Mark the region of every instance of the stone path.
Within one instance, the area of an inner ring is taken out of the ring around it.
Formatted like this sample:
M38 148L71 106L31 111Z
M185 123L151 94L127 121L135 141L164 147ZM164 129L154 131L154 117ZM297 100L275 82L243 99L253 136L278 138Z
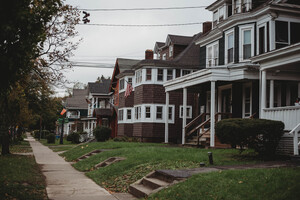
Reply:
M80 200L84 199L93 200L95 199L100 200L116 200L116 198L103 188L102 188L90 179L83 173L76 170L67 162L61 157L56 153L55 153L47 147L41 144L28 134L27 135L27 139L30 143L37 163L42 166L42 171L46 178L47 187L46 188L49 199L58 200Z

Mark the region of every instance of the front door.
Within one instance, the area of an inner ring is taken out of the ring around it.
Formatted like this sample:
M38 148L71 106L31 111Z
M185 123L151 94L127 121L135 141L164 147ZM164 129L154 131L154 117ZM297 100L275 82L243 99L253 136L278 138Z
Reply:
M231 89L225 89L223 90L222 91L222 97L221 112L224 113L231 113L232 108L231 101ZM227 115L226 115L221 118L227 118Z

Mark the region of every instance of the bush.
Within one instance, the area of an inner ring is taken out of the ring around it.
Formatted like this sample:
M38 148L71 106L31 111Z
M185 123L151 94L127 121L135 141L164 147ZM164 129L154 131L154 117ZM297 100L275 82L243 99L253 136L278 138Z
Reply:
M46 138L47 138L47 143L50 144L51 143L55 143L55 138L56 138L54 134L52 132L51 134L49 133Z
M73 143L79 144L80 143L79 139L80 137L80 133L78 132L74 132L70 134L67 136L67 141L71 141Z
M46 130L42 130L41 133L41 139L47 139L47 135L51 134L50 133L50 131ZM34 130L33 133L34 138L35 138L39 139L40 137L40 130Z
M105 141L109 139L111 135L111 129L109 127L101 126L99 127L98 125L93 131L93 133L98 142L101 141Z
M230 144L234 147L237 145L241 147L241 150L247 146L250 148L252 148L261 155L270 156L274 155L279 142L283 134L284 127L284 123L279 121L268 120L262 119L225 119L217 123L215 128L216 130L216 135L222 143Z
M47 138L47 137L50 133L50 131L46 130L42 130L42 135L41 135L43 139Z

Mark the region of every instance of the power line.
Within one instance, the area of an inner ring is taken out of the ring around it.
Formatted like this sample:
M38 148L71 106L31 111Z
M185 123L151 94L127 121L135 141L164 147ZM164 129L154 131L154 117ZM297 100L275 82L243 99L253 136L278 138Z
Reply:
M77 10L92 11L123 11L140 11L157 10L172 10L189 9L194 9L205 8L208 6L189 6L187 7L165 7L149 8L114 8L110 8L104 9L106 8L87 9L82 8Z
M169 24L85 24L81 23L78 25L98 26L113 27L163 27L178 26L182 26L199 25L203 23L204 22L192 22L190 23L185 23Z

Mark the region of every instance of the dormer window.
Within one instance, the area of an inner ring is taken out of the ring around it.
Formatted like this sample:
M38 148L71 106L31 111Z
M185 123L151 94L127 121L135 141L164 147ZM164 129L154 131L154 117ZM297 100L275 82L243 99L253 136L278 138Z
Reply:
M233 4L234 8L234 14L239 13L241 12L240 7L241 9L241 0L234 0L234 6Z
M173 55L173 46L169 46L169 57L172 57Z
M218 21L218 10L216 10L213 14L213 27L215 27L217 25Z
M219 21L222 21L224 18L224 6L222 6L221 8L220 6L219 13Z
M162 57L162 60L166 60L166 53L164 53Z

